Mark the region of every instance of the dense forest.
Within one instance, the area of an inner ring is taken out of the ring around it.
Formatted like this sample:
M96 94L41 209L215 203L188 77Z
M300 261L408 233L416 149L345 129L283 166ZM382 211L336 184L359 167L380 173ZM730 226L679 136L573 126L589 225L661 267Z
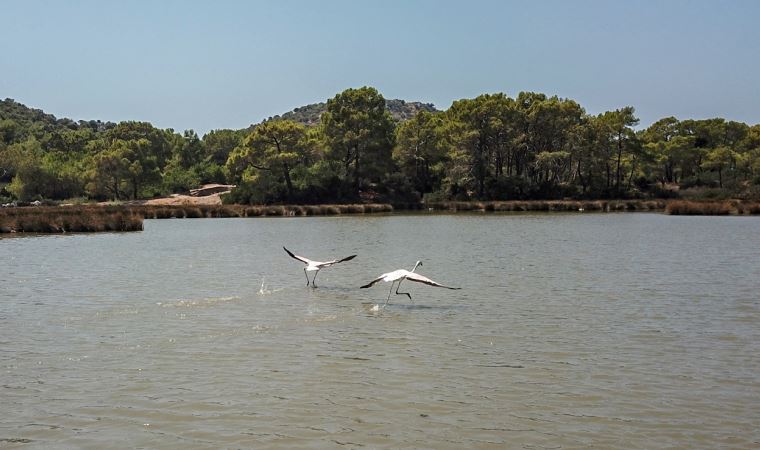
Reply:
M385 99L375 88L346 89L324 103L309 105L240 130L214 130L200 137L192 130L159 129L146 122L127 121L119 123L61 119L8 99L0 102L0 201L63 200L115 200L144 199L187 191L207 182L237 184L224 202L252 204L374 202L406 203L422 201L587 198L663 198L667 197L760 198L760 126L720 119L682 120L668 116L643 129L631 106L590 116L575 100L522 91L514 99L500 92L456 101L444 112L428 104Z

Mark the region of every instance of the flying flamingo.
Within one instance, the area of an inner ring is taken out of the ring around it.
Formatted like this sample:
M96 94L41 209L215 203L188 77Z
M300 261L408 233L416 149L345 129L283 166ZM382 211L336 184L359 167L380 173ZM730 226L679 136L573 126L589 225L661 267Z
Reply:
M417 261L413 269L410 271L403 269L399 269L391 272L385 273L360 288L368 288L381 281L392 282L391 287L386 301L384 307L388 304L393 288L393 284L397 282L396 291L396 295L407 295L411 301L412 298L409 292L399 292L400 284L405 280L417 282L437 287L455 290L462 289L457 287L450 287L442 285L420 274L414 273L417 267L422 265L421 261Z
M311 260L307 258L293 254L287 248L283 247L289 256L306 264L303 270L307 280L307 287L310 283L308 276L307 271L316 271L315 275L311 281L312 286L316 288L315 281L316 277L318 273L322 268L329 267L335 264L353 259L357 255L352 255L342 259L323 262Z

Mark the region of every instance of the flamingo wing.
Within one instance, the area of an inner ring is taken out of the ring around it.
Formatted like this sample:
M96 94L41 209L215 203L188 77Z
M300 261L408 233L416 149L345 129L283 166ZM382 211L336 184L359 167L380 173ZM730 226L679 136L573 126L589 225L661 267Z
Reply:
M304 257L293 254L293 253L283 246L283 248L289 256L306 264L310 264L312 262L309 259Z
M337 260L331 260L333 261L324 262L319 264L320 267L328 267L335 264L343 262L348 261L356 257L358 255L353 255Z
M451 287L443 285L432 280L422 275L415 273L409 272L406 276L407 280L421 283L437 287L440 287L453 290L458 290L462 288L456 287Z
M384 281L386 277L387 274L383 274L365 285L364 285L359 288L368 288L381 281Z

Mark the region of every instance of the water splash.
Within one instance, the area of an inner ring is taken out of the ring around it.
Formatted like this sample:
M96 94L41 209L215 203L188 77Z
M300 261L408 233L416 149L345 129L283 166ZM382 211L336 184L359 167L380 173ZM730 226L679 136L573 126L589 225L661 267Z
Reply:
M275 293L283 290L284 288L271 289L267 288L266 277L264 277L263 276L261 285L259 291L256 293L259 295L267 295Z
M258 293L260 295L266 295L267 293L266 284L265 280L266 282L265 276L262 280L261 286Z

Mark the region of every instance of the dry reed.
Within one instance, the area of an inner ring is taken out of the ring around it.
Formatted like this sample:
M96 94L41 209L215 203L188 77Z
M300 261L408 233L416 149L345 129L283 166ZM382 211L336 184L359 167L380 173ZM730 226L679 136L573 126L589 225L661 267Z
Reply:
M0 232L58 233L75 232L129 231L138 231L143 229L143 216L128 209L96 206L66 206L64 207L37 207L5 208L0 211Z
M530 200L528 201L502 201L480 202L437 202L425 204L425 209L436 211L455 211L519 212L534 211L557 212L590 211L653 211L665 209L665 202L660 200L603 200L589 201L567 200Z
M718 202L714 201L706 202L689 201L683 200L669 202L665 210L666 214L673 215L728 215L732 213L733 205L728 201L722 201Z
M463 201L403 204L394 206L387 204L305 205L93 205L78 205L53 207L0 208L0 233L15 232L31 232L48 233L94 231L130 231L143 229L143 219L249 217L272 216L301 216L390 213L396 210L467 211L496 212L550 211L555 212L588 211L653 211L665 209L666 205L663 200L605 200L589 201L564 200L560 201L507 201L467 202ZM722 202L699 203L699 208L695 208L692 202L669 202L667 214L729 214L736 210L738 214L760 214L760 203Z

